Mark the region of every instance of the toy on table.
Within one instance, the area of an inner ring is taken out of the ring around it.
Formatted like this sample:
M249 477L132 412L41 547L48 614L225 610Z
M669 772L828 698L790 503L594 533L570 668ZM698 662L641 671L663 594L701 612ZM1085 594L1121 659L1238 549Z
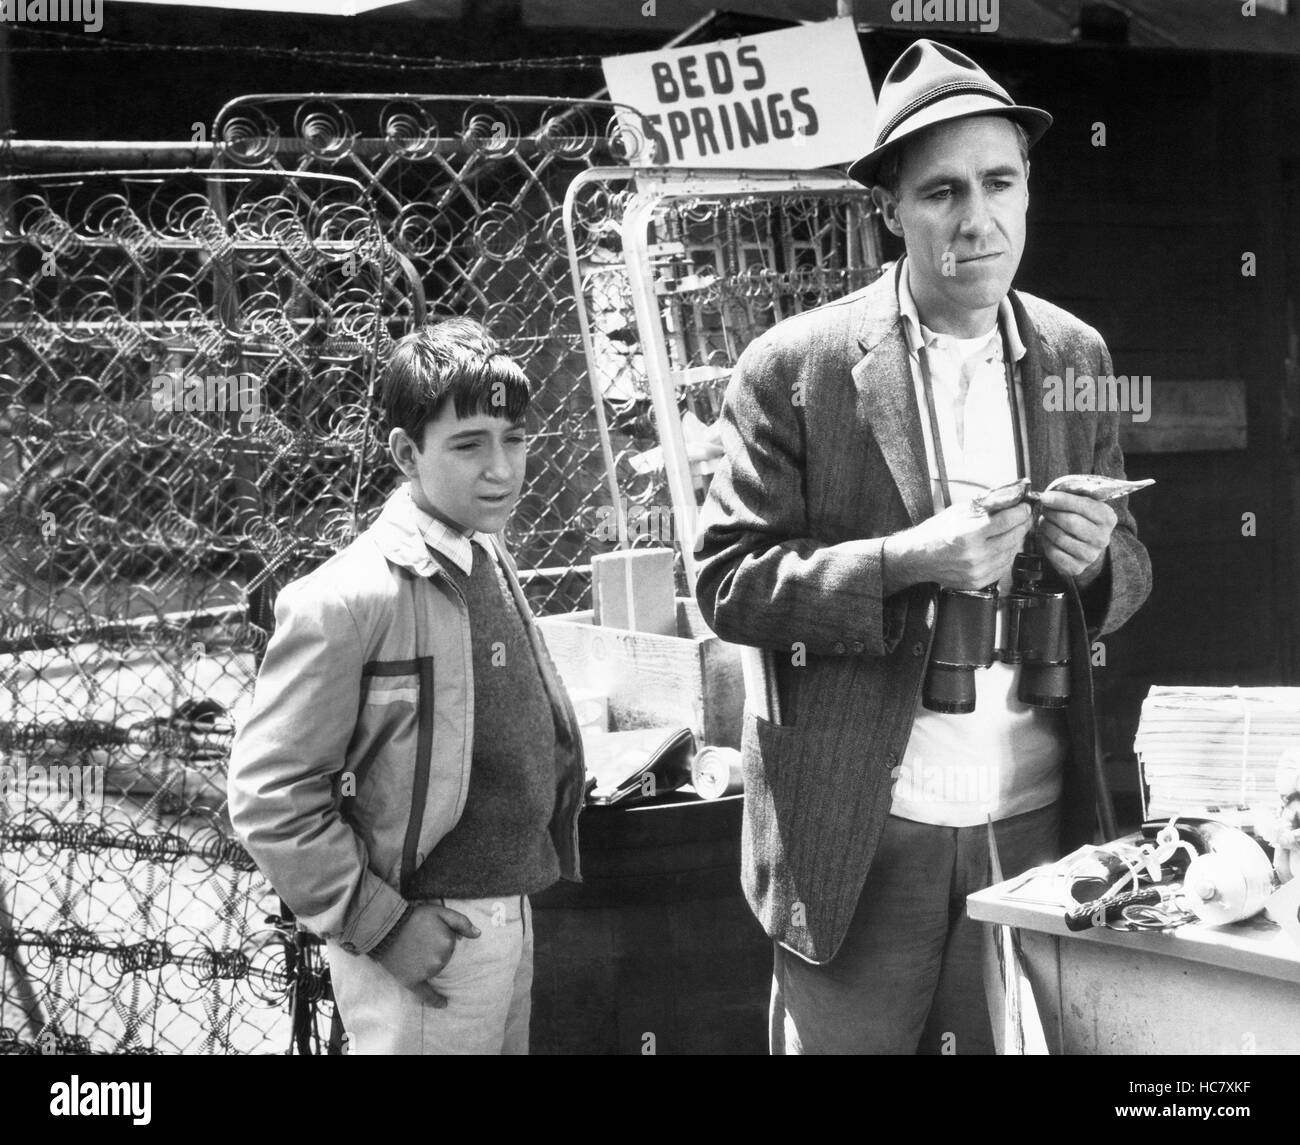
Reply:
M1273 862L1279 881L1286 883L1300 873L1300 748L1288 748L1279 759L1277 774L1277 785L1282 805L1272 842L1275 848Z

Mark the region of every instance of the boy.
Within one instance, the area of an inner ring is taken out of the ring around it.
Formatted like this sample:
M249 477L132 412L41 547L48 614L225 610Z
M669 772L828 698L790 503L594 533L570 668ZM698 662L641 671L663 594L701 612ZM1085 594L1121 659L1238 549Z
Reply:
M478 323L454 318L424 328L399 340L380 380L379 408L387 422L389 451L408 482L390 496L375 524L317 570L285 587L276 602L276 626L257 680L253 708L234 745L229 772L230 813L236 831L269 880L305 926L326 939L334 993L354 1053L528 1053L533 934L528 897L562 877L578 881L577 820L585 785L577 721L534 623L499 534L521 493L527 452L522 423L532 395L526 376Z

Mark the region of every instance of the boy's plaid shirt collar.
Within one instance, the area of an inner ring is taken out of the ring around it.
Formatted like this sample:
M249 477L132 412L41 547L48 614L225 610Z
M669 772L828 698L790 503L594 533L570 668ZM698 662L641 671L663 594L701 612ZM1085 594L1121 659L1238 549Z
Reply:
M408 482L402 489L402 495L406 500L417 528L429 548L450 560L468 576L473 572L472 543L477 543L495 560L496 554L489 534L477 531L468 537L425 512L416 505L410 495L410 487Z

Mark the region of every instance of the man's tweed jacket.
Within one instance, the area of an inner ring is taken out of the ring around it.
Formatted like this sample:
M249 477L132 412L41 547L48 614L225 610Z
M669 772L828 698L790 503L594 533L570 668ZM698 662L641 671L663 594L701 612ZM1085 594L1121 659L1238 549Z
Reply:
M882 593L882 539L934 514L920 420L892 272L855 294L780 323L745 349L728 388L721 417L725 459L714 478L699 527L697 594L705 618L721 639L771 649L784 710L779 726L746 707L742 737L745 801L741 880L750 905L770 936L810 961L829 962L844 938L891 805L891 777L908 741L931 642L936 585L915 585L886 599ZM1020 362L1033 489L1073 471L1124 477L1115 413L1045 411L1043 378L1111 374L1111 361L1100 334L1064 311L1031 295L1010 295L1026 356ZM1081 594L1069 582L1073 695L1068 714L1070 749L1063 789L1063 848L1072 848L1095 837L1098 792L1090 650L1096 636L1119 628L1150 592L1150 564L1124 500L1101 576Z

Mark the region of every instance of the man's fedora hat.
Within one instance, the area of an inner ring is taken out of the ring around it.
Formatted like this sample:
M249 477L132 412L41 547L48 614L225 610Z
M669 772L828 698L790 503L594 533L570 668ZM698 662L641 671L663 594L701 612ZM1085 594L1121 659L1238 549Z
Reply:
M1032 147L1052 123L1052 116L1044 110L1015 104L1008 92L971 59L955 49L922 38L910 45L886 75L877 100L877 131L873 150L849 166L849 176L868 186L872 186L880 163L900 141L938 123L977 115L1000 114L1019 122L1025 129Z

